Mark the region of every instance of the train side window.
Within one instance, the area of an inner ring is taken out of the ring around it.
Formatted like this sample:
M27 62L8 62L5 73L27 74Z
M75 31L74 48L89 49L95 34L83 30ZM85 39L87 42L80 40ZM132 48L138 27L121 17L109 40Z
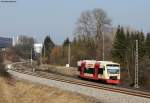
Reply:
M93 72L95 72L93 68L89 68L85 69L84 73L93 74L95 73Z
M103 74L103 70L105 69L101 68L99 70L99 74Z

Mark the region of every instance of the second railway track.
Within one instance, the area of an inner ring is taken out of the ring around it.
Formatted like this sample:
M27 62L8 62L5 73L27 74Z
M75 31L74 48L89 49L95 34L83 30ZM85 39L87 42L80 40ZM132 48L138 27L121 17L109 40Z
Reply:
M74 78L67 79L69 78L64 78L64 76L57 75L53 74L51 74L40 72L35 72L20 70L22 69L11 68L12 71L13 69L13 71L25 74L34 76L43 78L48 79L54 80L62 82L74 84L82 86L84 86L92 88L105 90L115 92L126 94L136 96L147 98L149 98L150 100L150 93L146 92L138 91L136 90L123 88L114 86L110 86L102 85L89 82L88 83L82 80L72 79Z

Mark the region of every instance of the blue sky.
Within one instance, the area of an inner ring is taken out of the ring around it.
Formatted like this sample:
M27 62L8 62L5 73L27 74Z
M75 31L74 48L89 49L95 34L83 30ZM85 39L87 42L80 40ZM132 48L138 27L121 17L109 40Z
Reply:
M81 13L82 12L87 10L91 10L95 8L101 8L105 10L110 18L112 19L112 24L113 26L117 26L118 24L131 27L139 30L143 30L145 32L150 32L150 0L16 0L17 2L12 4L0 3L0 35L7 36L25 35L29 35L33 36L36 40L40 42L43 41L43 40L46 35L50 35L54 42L58 44L61 44L65 38L69 36L70 38L73 34L73 31L76 25L75 24L77 20Z

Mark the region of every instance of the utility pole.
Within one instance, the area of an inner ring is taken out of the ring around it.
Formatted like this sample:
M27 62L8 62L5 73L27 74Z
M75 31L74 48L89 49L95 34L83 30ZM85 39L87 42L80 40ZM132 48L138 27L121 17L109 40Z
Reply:
M138 68L139 70L138 65L138 40L136 40L136 45L135 58L135 81L134 86L135 88L139 88L139 79L138 76L139 78L138 73Z
M43 59L45 63L45 45L43 43L43 52L40 54L42 54L41 57L41 61L43 65Z
M43 64L43 60L45 60L45 45L43 43L43 51L41 51L41 64Z
M31 56L30 54L31 65L31 67L33 63L32 62L32 47L31 49Z
M40 54L41 59L41 64L43 64L43 63L42 60L43 61L42 57L43 59L43 54L41 50L41 56Z
M33 54L33 49L31 47L31 63L32 71L35 72L35 68L33 66L33 56L32 58Z
M68 48L68 65L70 68L70 58L71 52L70 47L70 43L69 41Z
M45 44L44 46L44 61L45 59L46 54L45 51Z
M41 60L41 64L43 64L43 53L41 49L41 56L40 54Z
M105 45L104 41L105 37L104 39L104 33L102 31L102 37L103 41L102 39L103 44L102 42L103 50L102 51L103 55L102 53L103 58L103 62L105 59L105 52L104 54L105 50L104 52Z

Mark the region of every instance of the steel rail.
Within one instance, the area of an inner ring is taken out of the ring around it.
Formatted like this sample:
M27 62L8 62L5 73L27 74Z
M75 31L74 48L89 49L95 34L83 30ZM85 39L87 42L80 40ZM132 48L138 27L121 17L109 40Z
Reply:
M139 91L130 89L123 88L117 87L108 87L107 85L107 87L103 85L104 86L92 83L87 83L79 81L71 80L58 77L56 77L56 76L43 73L37 72L39 73L29 71L25 71L19 70L13 68L13 69L11 68L10 70L14 70L13 71L25 74L34 76L42 78L54 80L67 83L78 85L97 89L105 90L113 92L121 93L135 96L147 98L150 98L150 93L146 92Z

